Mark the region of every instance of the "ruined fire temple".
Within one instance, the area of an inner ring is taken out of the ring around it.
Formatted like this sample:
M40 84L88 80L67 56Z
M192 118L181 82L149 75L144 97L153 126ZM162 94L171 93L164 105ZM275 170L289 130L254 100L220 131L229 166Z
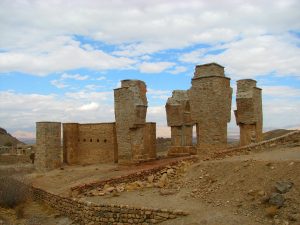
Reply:
M86 124L51 122L36 122L36 168L42 170L48 170L60 167L61 163L65 163L69 165L103 163L138 163L156 159L156 123L146 121L148 103L146 95L147 90L145 82L139 80L122 80L120 88L114 89L115 111L115 122L107 123L92 123ZM232 89L230 85L230 78L225 76L223 66L215 63L197 65L191 83L191 87L187 90L174 90L172 96L168 98L165 107L166 111L167 123L171 130L171 145L168 150L168 157L182 156L194 154L207 154L219 151L227 148L227 125L230 121L231 115ZM256 81L251 79L237 80L236 107L235 112L236 122L240 130L240 145L247 145L262 140L262 98L261 89L256 86ZM193 139L193 128L195 128L197 138Z
M240 127L240 145L242 146L262 141L263 137L262 136L262 124L263 120L262 115L262 100L261 89L256 86L256 81L251 79L245 79L237 81L237 89L236 100L237 110L234 111L237 125Z

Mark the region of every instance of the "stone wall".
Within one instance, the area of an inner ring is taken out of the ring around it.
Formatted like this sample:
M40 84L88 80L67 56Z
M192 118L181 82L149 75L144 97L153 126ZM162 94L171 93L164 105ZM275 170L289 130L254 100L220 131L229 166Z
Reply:
M90 164L102 162L117 162L117 143L116 136L115 123L99 123L89 124L67 123L63 123L63 140L64 162L70 164Z
M154 135L156 132L147 133L146 119L147 107L146 89L146 85L143 81L137 80L122 80L121 83L121 88L114 89L115 108L116 130L117 135L118 151L118 157L119 161L125 162L130 161L136 161L145 160L149 159L149 146L144 145L154 138L154 136L145 138L145 135Z
M187 91L181 90L174 90L172 93L172 97L168 98L165 108L166 108L167 120L168 126L172 127L171 128L171 146L168 151L168 156L180 156L183 154L190 154L193 150L193 145L192 141L193 135L193 124L191 116L190 103L188 96ZM195 148L194 151L195 153Z
M202 65L196 66L194 77L192 80L192 86L188 93L190 101L192 120L196 123L197 139L197 147L199 152L209 151L210 152L226 148L227 144L227 123L230 122L231 112L231 107L232 89L230 86L230 78L224 76L224 67L214 63Z
M296 130L281 136L257 143L253 143L248 145L236 148L228 149L219 152L214 154L215 157L222 157L228 155L237 154L237 153L253 151L258 150L263 150L271 148L278 147L288 144L300 146L300 130Z
M31 161L28 155L22 155L18 154L14 155L10 154L4 154L0 155L0 165L14 164L27 163L31 163Z
M35 200L42 201L69 217L77 223L85 225L86 224L113 225L111 224L122 225L126 225L131 224L140 225L155 224L166 220L175 218L179 216L184 216L188 213L178 210L155 209L149 208L131 207L127 205L118 205L96 204L90 202L82 201L65 197L58 196L53 194L37 188L33 188L33 195Z
M242 146L262 141L263 137L262 132L263 127L262 126L263 121L262 114L262 102L261 89L256 87L256 81L251 79L237 80L237 94L236 98L237 106L237 110L235 110L235 115L237 124L240 128L240 145Z
M35 161L35 165L36 169L41 170L49 170L54 169L60 167L62 162L61 145L61 122L36 122L36 144Z
M187 157L183 157L175 159L174 160L176 161L168 162L167 164L163 165L158 165L153 167L149 169L144 169L137 171L134 172L127 175L114 177L104 180L97 181L82 185L72 187L71 190L73 196L78 196L78 194L81 194L90 190L97 188L103 188L105 184L109 184L111 186L117 186L118 184L125 183L130 183L135 181L146 180L147 180L148 176L152 175L164 169L169 168L169 166L175 166L179 164L183 161L192 162L198 161L198 157L194 156L189 156Z

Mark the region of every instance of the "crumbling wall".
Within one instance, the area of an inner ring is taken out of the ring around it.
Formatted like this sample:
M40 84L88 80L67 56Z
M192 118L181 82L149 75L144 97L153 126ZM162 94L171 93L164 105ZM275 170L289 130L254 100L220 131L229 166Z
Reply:
M102 162L117 162L117 144L115 127L115 123L99 123L89 124L67 123L63 123L64 155L64 161L69 164L90 164Z
M172 127L171 128L171 147L169 148L168 155L175 155L190 154L192 149L193 127L193 123L191 118L190 103L188 96L187 91L181 90L173 90L172 97L168 98L165 108L166 108L167 120L168 126Z
M137 80L125 80L121 81L121 86L122 87L114 90L115 106L116 130L117 134L118 152L118 159L122 161L141 160L145 160L149 158L148 149L149 151L149 146L144 145L149 142L144 140L146 135L154 135L154 133L145 133L146 125L146 117L148 102L147 104L146 91L146 85L143 81ZM147 137L149 141L152 138Z
M36 142L35 163L35 167L39 170L49 170L54 169L60 167L62 162L61 141L61 122L36 122Z
M188 92L190 103L192 120L196 123L197 141L197 147L200 152L207 150L209 151L213 151L226 148L227 142L227 123L230 122L231 112L232 89L230 86L230 78L224 76L224 67L214 63L213 63L196 66L194 76L192 80L192 86Z
M240 128L240 145L242 146L262 141L262 125L263 121L262 114L262 102L261 89L256 87L256 81L251 79L237 80L237 97L236 95L237 110L235 110L235 115L237 124Z

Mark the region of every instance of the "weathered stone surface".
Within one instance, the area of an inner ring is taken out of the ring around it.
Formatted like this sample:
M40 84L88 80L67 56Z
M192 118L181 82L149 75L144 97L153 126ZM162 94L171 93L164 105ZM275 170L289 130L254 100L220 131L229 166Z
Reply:
M263 121L262 110L262 102L261 89L255 86L257 81L250 79L237 80L237 97L236 95L237 110L235 110L236 123L240 128L240 144L241 146L262 141L263 137L262 136Z
M293 182L289 181L278 181L280 182L276 182L275 187L278 192L282 194L288 192L293 186L294 185Z
M226 148L227 142L227 124L230 120L231 114L231 107L232 89L230 86L230 78L224 76L224 67L214 63L213 63L196 66L194 76L192 80L192 86L188 92L189 99L190 103L191 115L193 121L196 125L197 137L197 147L199 151L208 150L213 151Z
M284 203L285 199L283 195L278 193L273 193L270 195L269 202L270 204L278 207L282 207Z
M191 154L190 148L192 147L192 141L193 123L191 117L190 104L188 96L187 91L181 90L176 90L172 92L172 97L168 98L165 108L166 108L167 120L168 126L171 126L171 147L168 153L169 156L176 156L184 153ZM180 152L177 151L179 147L180 148Z
M89 124L67 123L63 123L63 154L64 162L68 164L89 164L103 162L117 162L117 139L116 134L115 123L97 123Z
M156 131L155 127L155 123L146 123L146 114L148 105L146 95L146 85L143 81L137 80L123 80L121 83L121 88L114 89L115 107L116 128L118 148L118 159L122 161L129 161L134 160L138 161L156 157L155 148Z
M35 167L39 170L49 170L54 169L60 167L62 162L61 151L61 122L36 122L36 140Z

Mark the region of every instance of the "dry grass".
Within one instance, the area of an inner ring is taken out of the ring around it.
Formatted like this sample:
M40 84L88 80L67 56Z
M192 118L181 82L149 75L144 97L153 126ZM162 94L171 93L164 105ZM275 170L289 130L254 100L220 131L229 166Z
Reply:
M30 188L25 185L19 181L16 180L10 177L1 177L0 180L0 206L6 208L14 208L29 199L30 197L31 191L30 193Z

